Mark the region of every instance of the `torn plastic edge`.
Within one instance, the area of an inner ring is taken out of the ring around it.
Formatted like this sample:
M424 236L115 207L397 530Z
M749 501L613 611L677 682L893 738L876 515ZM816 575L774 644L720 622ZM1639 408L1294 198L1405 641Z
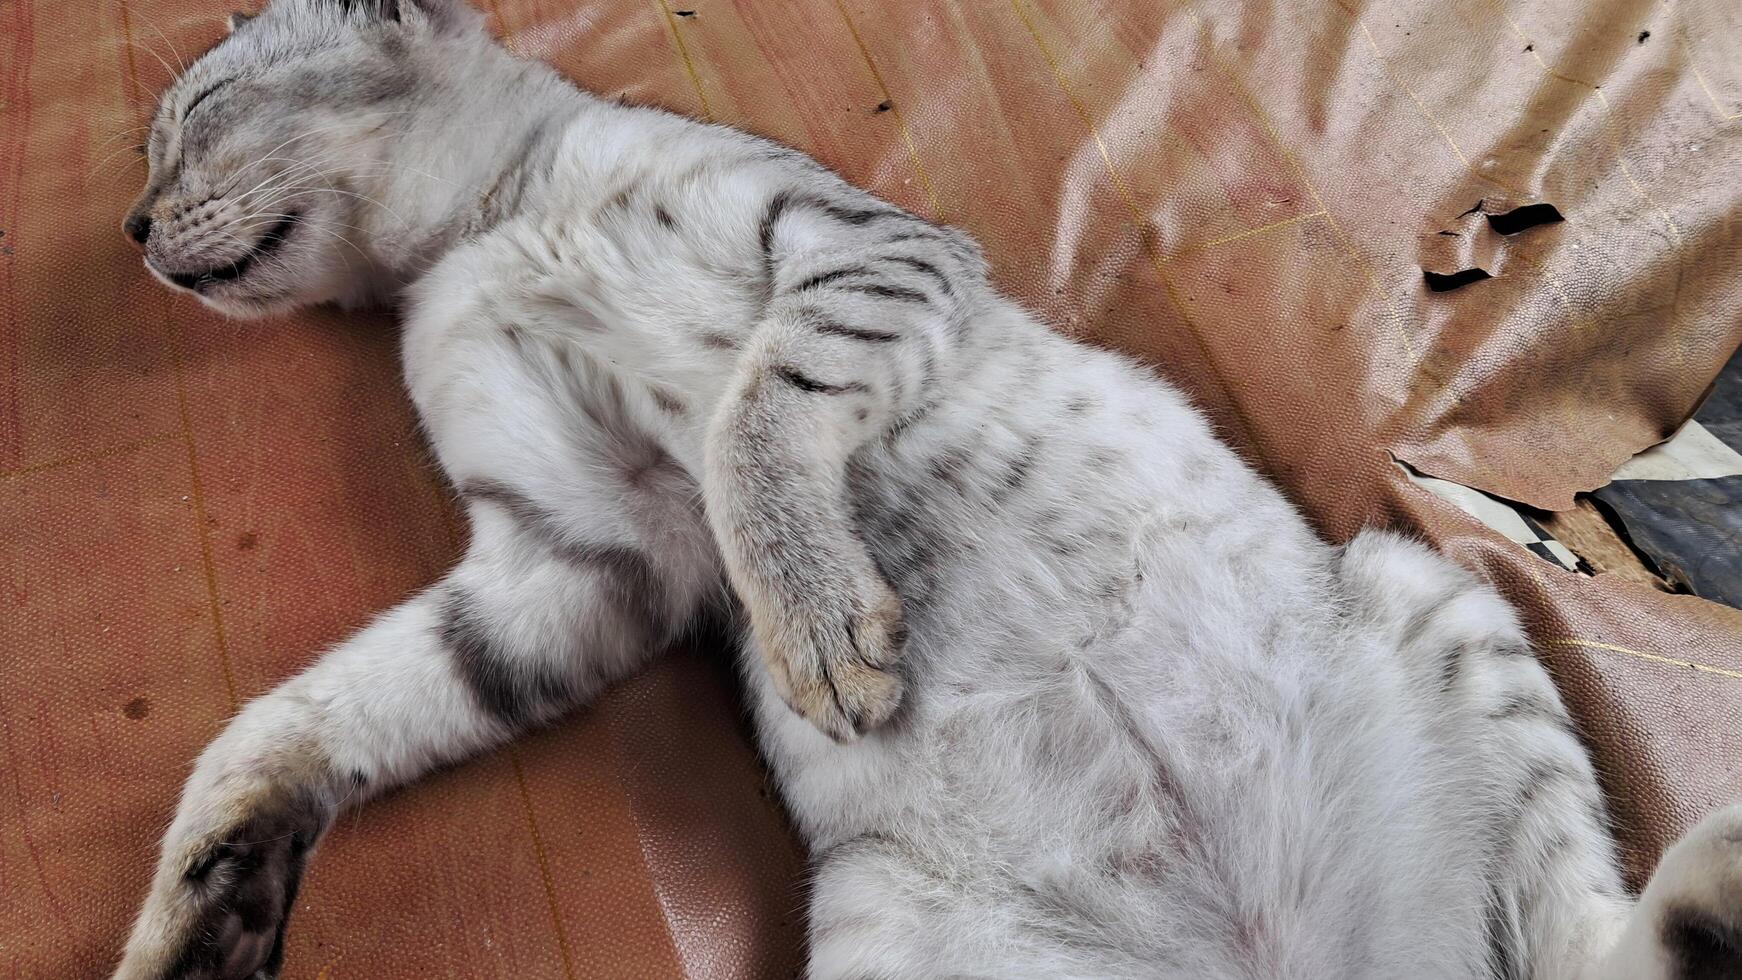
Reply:
M1496 232L1504 236L1510 236L1540 225L1564 222L1565 218L1554 205L1544 202L1522 206L1503 213L1484 212L1489 225Z
M1615 482L1615 474L1635 457L1669 441L1679 434L1694 417L1716 388L1718 378L1714 376L1690 411L1669 431L1620 461L1600 479L1587 485L1581 482L1565 492L1564 498L1558 494L1546 493L1541 497L1542 503L1519 502L1477 486L1446 480L1521 507L1554 513L1570 509L1574 506L1573 499L1577 494L1587 494ZM1443 479L1417 467L1395 453L1388 454L1409 472L1433 479Z
M1700 395L1695 401L1692 408L1683 419L1660 438L1642 447L1617 465L1603 481L1589 488L1575 492L1592 493L1616 481L1618 476L1627 465L1639 457L1669 443L1679 436L1694 422L1700 410L1715 392L1720 378L1716 374L1708 383Z
M1563 570L1590 577L1595 573L1589 563L1544 528L1540 521L1530 515L1526 506L1463 484L1433 476L1417 469L1393 453L1387 452L1388 457L1409 482L1439 500L1451 505L1483 527L1499 535L1510 543ZM1499 526L1502 521L1508 524L1515 522L1520 530ZM1487 516L1479 511L1490 507L1497 513ZM1443 491L1436 484L1445 486L1449 490ZM1463 492L1454 496L1453 490ZM1458 499L1467 494L1469 499Z
M1440 500L1451 505L1478 523L1521 548L1566 570L1588 577L1597 577L1598 573L1589 560L1551 532L1538 514L1554 514L1457 482L1434 476L1418 469L1394 454L1388 453L1390 459L1412 484ZM1575 497L1587 502L1644 573L1656 579L1653 587L1671 594L1696 594L1685 575L1665 562L1645 551L1638 545L1621 515L1592 491L1580 491ZM1523 541L1497 526L1455 497L1440 490L1436 484L1464 491L1515 516L1538 541Z
M1595 491L1583 493L1584 499L1595 509L1618 538L1630 551L1637 562L1649 573L1661 580L1663 591L1673 594L1697 595L1687 575L1679 568L1646 551L1636 542L1624 517L1608 502L1596 496Z
M1435 292L1445 292L1460 288L1472 283L1493 278L1487 271L1478 267L1447 274L1439 273L1424 269L1423 274L1428 290Z

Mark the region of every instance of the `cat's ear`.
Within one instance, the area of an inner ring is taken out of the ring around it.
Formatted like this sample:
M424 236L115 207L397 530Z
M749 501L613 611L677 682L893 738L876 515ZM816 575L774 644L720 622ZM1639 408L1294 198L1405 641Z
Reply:
M253 19L256 15L241 11L231 12L227 20L227 25L229 33L233 34L244 25Z
M483 15L463 0L397 0L397 6L402 14L401 19L408 21L416 20L442 31L464 31L481 29L484 22Z
M401 17L402 0L339 0L340 7L360 12L367 18L385 21L399 21Z
M402 24L412 28L429 28L441 31L458 31L479 29L484 21L483 15L463 0L312 0L318 5L325 5L350 17L369 21Z
M402 7L408 4L403 0L312 0L312 6L318 9L323 7L347 16L359 17L364 20L394 22L401 20Z

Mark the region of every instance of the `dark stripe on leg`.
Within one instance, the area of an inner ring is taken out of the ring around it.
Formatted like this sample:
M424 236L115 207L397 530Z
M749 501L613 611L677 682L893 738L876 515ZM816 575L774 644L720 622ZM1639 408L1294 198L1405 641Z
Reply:
M1512 692L1485 716L1490 720L1497 721L1528 717L1560 727L1565 727L1565 714L1560 705L1543 695L1529 692Z
M836 220L854 226L861 226L880 219L907 219L918 222L923 220L890 206L867 208L850 208L817 196L807 195L796 202L819 211Z
M548 529L543 526L548 519L548 515L526 495L515 489L499 482L490 480L474 480L463 483L458 489L462 499L487 501L500 507L519 523L535 530L542 536L548 535Z
M774 269L773 248L776 229L780 220L793 203L791 193L783 190L770 200L759 223L758 242L762 265L762 298L764 305L772 298L774 289Z
M740 342L730 335L714 331L704 331L699 336L701 345L713 350L726 351L734 351L740 348Z
M475 598L461 589L452 590L441 605L440 637L451 655L456 671L480 709L504 726L516 730L553 715L572 702L578 694L573 679L550 669L535 658L507 650L475 609Z
M931 263L920 259L906 256L891 256L885 258L885 261L901 264L933 279L945 295L953 295L953 287L948 276Z
M471 500L485 500L502 507L527 533L539 539L553 556L578 570L598 575L606 595L623 620L618 626L645 631L647 639L661 636L666 607L665 585L646 555L632 546L574 541L556 516L516 489L495 481L475 480L461 486L461 496Z
M791 287L791 291L797 292L822 286L845 277L872 275L871 270L863 266L845 267L814 275Z
M1524 942L1515 901L1503 888L1499 882L1490 881L1485 913L1486 949L1490 980L1525 980L1525 968L1522 959Z
M813 329L820 334L845 337L857 340L876 343L887 343L899 340L901 335L891 332L874 330L849 326L833 320L824 319L813 322Z
M564 557L570 564L591 569L600 580L604 596L618 617L612 627L620 631L632 631L634 643L662 643L671 630L668 621L666 588L647 556L635 548L621 546L585 545L565 549Z
M856 292L905 302L930 303L930 297L923 292L896 286L872 282L874 283L846 283L835 287L842 291Z
M651 384L648 388L649 393L656 404L663 411L672 415L681 416L687 414L687 408L683 402L678 396L664 388Z
M1455 684L1459 676L1463 660L1470 652L1468 647L1461 643L1453 643L1443 653L1439 673L1439 688L1441 692L1449 692Z
M808 392L836 395L867 390L864 384L856 382L851 382L841 385L830 384L809 377L791 366L781 365L772 369L773 375L788 384Z
M1668 953L1671 964L1671 980L1726 980L1742 976L1742 930L1711 915L1685 906L1673 906L1666 911L1660 927L1660 937Z

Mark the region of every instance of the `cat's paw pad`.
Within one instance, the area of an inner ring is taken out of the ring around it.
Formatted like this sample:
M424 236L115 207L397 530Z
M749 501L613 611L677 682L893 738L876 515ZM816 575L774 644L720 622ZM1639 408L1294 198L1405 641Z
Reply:
M1708 815L1666 853L1649 885L1643 903L1655 920L1654 929L1672 980L1742 976L1742 806L1731 806Z
M260 801L246 817L170 845L169 859L160 871L115 980L275 980L281 967L284 929L302 876L306 854L326 825L328 815L319 803L304 797Z
M900 601L880 579L838 597L844 601L832 602L820 594L817 602L752 617L775 689L792 709L836 741L851 741L889 720L899 706L906 686L897 668L905 638Z

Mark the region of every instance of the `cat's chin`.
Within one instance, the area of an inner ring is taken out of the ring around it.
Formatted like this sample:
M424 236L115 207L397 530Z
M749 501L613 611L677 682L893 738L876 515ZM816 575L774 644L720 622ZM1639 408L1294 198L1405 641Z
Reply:
M311 301L299 290L278 291L250 288L255 285L247 276L218 282L206 281L193 287L159 271L147 260L146 267L154 278L178 293L191 296L207 307L234 318L251 319L286 312L299 307L311 305Z
M340 275L324 276L291 289L249 291L247 282L232 283L220 288L199 291L192 294L205 306L234 319L250 320L282 315L308 308L326 306L348 311L377 309L392 305L395 296L378 282Z
M292 293L274 294L256 296L248 295L212 295L201 293L195 295L202 304L233 319L252 320L288 313L311 304Z

